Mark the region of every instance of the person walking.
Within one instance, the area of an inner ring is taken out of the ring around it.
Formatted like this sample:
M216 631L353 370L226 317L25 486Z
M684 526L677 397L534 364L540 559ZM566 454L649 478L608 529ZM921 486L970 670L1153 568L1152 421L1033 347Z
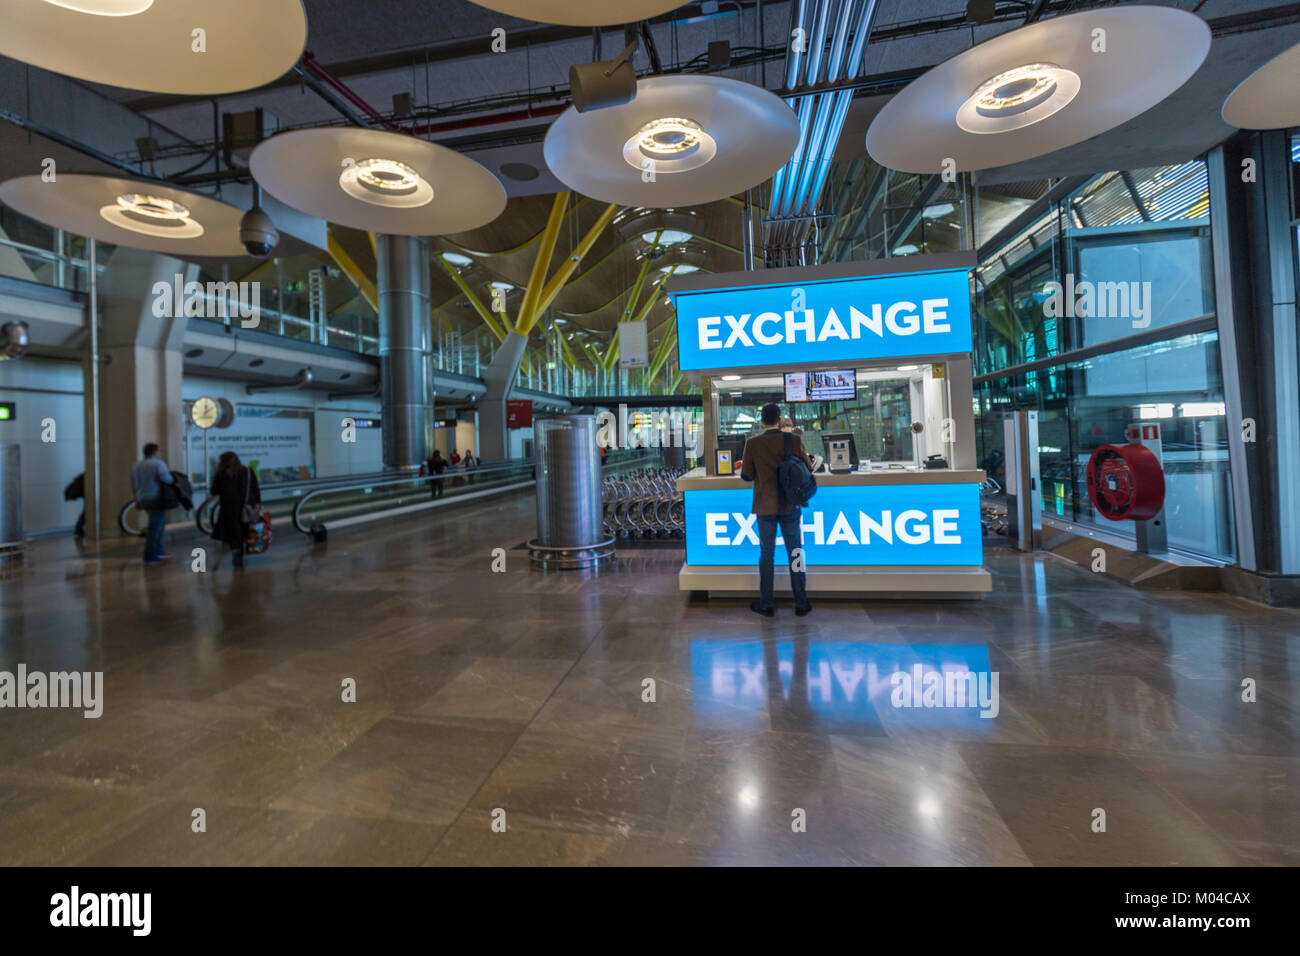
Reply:
M776 534L779 526L787 555L796 615L803 616L811 610L806 591L806 574L795 570L796 551L802 554L801 513L799 506L786 501L779 478L779 470L788 441L793 455L812 466L800 438L783 430L779 405L773 404L764 405L761 412L762 433L747 440L742 453L742 479L753 483L752 514L756 515L760 541L760 598L750 603L751 610L768 617L774 616L774 559Z
M75 477L64 490L64 497L65 501L85 500L85 476L84 472ZM74 527L74 536L79 539L85 536L86 515L84 505Z
M219 499L219 509L211 537L226 544L232 549L234 567L243 567L248 528L248 524L244 519L244 505L261 505L260 488L256 476L251 469L244 465L236 453L228 451L221 454L209 491L211 496Z
M467 473L467 479L470 484L474 483L475 477L473 471L478 468L479 463L471 448L467 450L465 455L462 461L462 465Z
M450 457L450 466L454 468L460 464L462 460L461 457L456 449L452 449Z
M171 556L162 550L166 518L166 511L163 495L164 486L173 484L173 477L165 462L157 456L159 445L151 442L143 446L143 459L132 468L131 479L135 504L148 515L148 522L145 534L143 560L145 566L154 565Z
M429 475L434 476L430 482L431 488L431 497L435 500L443 496L444 492L444 479L440 477L446 472L448 465L447 460L443 458L440 450L435 449L426 463L426 468Z

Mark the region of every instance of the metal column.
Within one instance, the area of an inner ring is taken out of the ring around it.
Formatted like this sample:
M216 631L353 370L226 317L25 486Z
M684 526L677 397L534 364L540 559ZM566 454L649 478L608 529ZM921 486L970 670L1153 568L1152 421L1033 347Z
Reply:
M377 286L379 321L379 352L381 360L383 456L385 468L417 468L432 446L432 412L425 356L429 348L431 313L428 244L424 238L380 234L376 236Z
M1042 532L1042 514L1037 411L1019 410L1003 420L1005 456L1005 487L1008 523L1007 536L1020 551L1035 551L1041 546Z

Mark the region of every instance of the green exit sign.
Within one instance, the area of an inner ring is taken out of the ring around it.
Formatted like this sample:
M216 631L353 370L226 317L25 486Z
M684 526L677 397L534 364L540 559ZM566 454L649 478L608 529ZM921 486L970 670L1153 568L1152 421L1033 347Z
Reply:
M0 421L10 421L15 419L16 415L15 403L0 403Z

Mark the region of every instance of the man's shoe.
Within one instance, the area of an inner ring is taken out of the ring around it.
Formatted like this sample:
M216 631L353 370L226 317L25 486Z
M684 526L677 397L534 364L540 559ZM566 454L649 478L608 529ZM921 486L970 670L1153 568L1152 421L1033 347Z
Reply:
M773 608L764 608L758 600L752 600L749 608L756 613L766 617L773 617L775 612Z
M171 557L170 553L164 553L160 552L156 557L160 560L164 559L168 559Z
M811 612L812 608L811 603L803 607L796 607L795 612L796 616L804 616Z

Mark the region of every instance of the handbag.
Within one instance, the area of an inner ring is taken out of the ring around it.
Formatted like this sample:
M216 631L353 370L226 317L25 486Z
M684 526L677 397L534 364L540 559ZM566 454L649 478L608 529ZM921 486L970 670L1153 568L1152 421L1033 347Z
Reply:
M241 510L241 521L247 525L252 525L262 521L262 506L258 504L249 504L248 499L251 492L251 469L246 469L246 475L244 501Z

